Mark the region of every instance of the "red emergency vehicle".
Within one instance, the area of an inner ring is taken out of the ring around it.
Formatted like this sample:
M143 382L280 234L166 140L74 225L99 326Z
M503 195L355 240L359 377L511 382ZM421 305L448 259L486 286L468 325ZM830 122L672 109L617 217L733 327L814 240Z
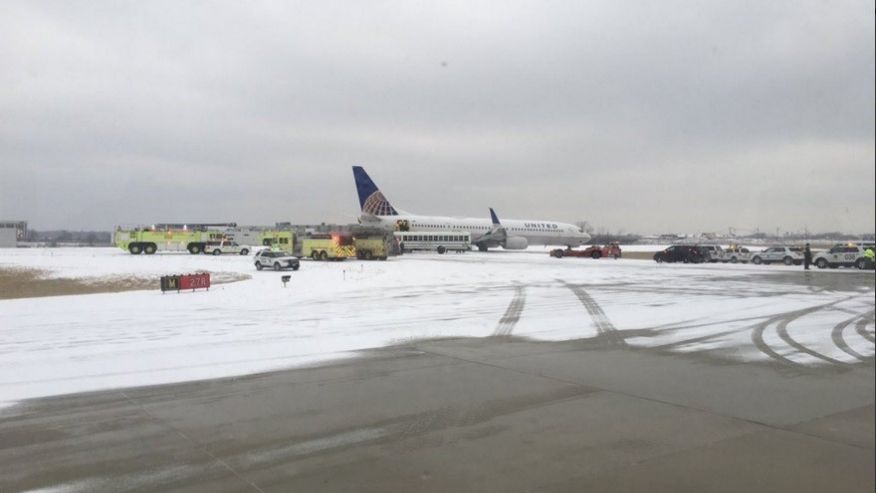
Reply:
M598 259L604 257L620 258L622 255L622 250L616 242L612 242L604 246L593 245L581 250L575 250L570 248L564 249L555 249L550 252L550 256L558 258L569 257L589 257L594 259Z

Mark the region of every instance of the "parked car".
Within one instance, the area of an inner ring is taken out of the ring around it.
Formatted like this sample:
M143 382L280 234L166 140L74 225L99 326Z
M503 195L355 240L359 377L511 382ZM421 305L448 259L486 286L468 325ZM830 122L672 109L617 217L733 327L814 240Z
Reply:
M550 256L557 258L563 258L564 256L575 257L589 257L594 259L598 259L604 257L611 257L616 259L622 256L622 250L616 242L612 242L604 246L593 245L581 250L575 250L570 248L564 249L555 249L550 252Z
M698 245L697 247L703 255L706 261L713 263L716 263L720 261L723 252L721 247L716 245Z
M746 263L750 261L751 257L751 252L747 248L736 245L730 245L728 248L723 250L720 257L720 261L724 263Z
M812 262L818 267L822 269L827 268L836 268L841 266L848 267L855 267L861 269L871 268L872 263L867 260L865 253L868 246L864 245L849 244L836 245L826 252L821 252L815 255Z
M654 260L659 263L666 262L701 263L707 260L700 249L695 246L685 245L673 245L663 250L654 254Z
M803 262L803 249L800 247L774 246L753 254L752 253L751 262L757 265L775 263L782 263L786 265L801 265Z
M266 267L270 267L277 271L286 269L290 269L297 271L300 267L300 263L297 257L290 256L281 251L274 251L269 249L265 249L260 251L255 255L254 264L257 270L261 270Z
M240 245L234 242L226 241L211 241L205 243L204 249L204 253L209 253L213 255L231 254L248 255L251 249L247 246Z

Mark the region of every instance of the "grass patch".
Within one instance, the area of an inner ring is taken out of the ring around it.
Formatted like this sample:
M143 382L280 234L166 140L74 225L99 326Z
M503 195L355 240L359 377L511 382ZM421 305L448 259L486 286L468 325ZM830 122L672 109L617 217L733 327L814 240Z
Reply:
M46 272L38 269L15 267L0 267L0 299L12 299L119 292L139 290L159 289L159 278L145 278L129 276L119 276L115 278L97 278L93 279L67 278L46 278ZM249 279L251 276L226 273L222 273L211 283L215 285Z

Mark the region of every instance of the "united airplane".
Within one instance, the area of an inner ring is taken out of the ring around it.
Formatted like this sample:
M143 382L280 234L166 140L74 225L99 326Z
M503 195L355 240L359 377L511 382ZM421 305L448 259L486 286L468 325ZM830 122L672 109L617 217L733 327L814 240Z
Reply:
M472 242L481 251L486 251L490 248L500 247L510 250L524 250L530 245L559 245L573 247L585 244L591 237L575 225L553 221L504 219L500 221L494 210L490 207L490 218L465 218L416 215L396 209L379 189L363 168L359 166L353 166L353 173L360 203L362 224L377 223L381 226L401 231L450 231L469 232Z

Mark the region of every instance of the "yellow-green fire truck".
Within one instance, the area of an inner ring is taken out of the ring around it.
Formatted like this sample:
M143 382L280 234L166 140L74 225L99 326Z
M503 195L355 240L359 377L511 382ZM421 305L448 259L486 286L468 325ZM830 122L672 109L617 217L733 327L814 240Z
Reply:
M329 234L313 234L302 239L300 247L300 255L315 260L343 260L347 258L357 258L361 260L386 260L390 254L390 236L386 234L340 233L336 232Z
M225 239L225 234L220 231L180 229L135 228L128 231L118 227L114 234L114 243L120 248L136 255L141 253L153 254L159 251L176 251L180 252L187 251L192 254L198 254L204 251L205 244L210 241L221 241Z
M354 244L356 251L356 258L364 260L387 260L391 250L388 241L388 236L384 235L373 235L371 236L354 236Z
M334 233L332 234L313 234L304 238L301 242L301 255L316 260L341 260L352 257L356 257L356 248L350 235Z
M294 232L286 230L267 230L259 233L258 237L262 246L267 246L274 250L279 250L290 255L300 255L296 251L295 236Z

